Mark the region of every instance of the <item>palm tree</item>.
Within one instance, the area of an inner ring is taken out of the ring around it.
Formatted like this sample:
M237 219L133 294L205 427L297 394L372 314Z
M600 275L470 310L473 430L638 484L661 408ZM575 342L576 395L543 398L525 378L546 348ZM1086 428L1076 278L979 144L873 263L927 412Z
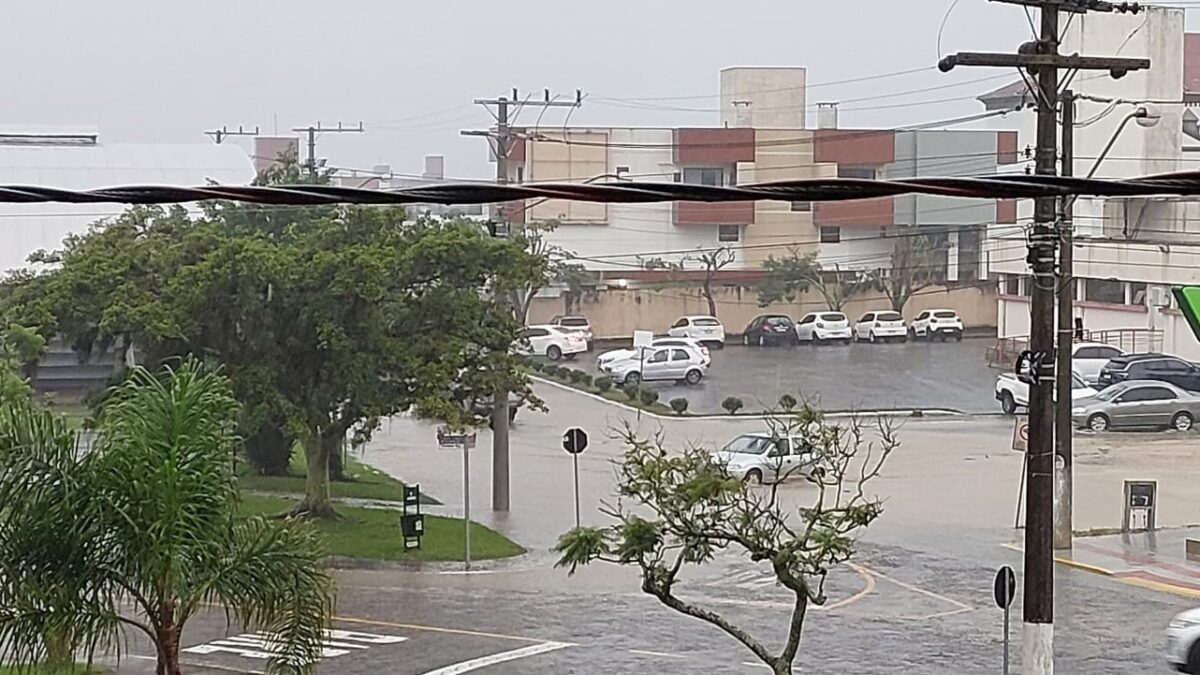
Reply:
M86 448L60 418L20 403L0 409L0 660L12 664L71 661L79 651L89 661L102 649L119 655L127 632L144 634L156 648L159 675L179 674L181 633L189 618L213 605L225 608L227 617L272 635L270 672L311 672L320 655L333 604L330 578L321 563L322 543L312 526L298 521L234 517L237 497L231 462L237 407L227 378L190 360L154 375L140 368L115 389L99 414L96 436Z

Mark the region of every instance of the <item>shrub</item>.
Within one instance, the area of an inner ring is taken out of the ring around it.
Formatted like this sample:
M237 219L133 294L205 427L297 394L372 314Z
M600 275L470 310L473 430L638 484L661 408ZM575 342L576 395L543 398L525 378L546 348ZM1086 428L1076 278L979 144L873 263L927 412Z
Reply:
M739 398L731 396L723 400L722 407L730 414L735 414L744 407L744 402Z
M790 394L784 394L779 399L778 404L780 408L786 411L792 411L799 403L797 399Z
M568 369L564 367L551 364L546 366L545 369L546 374L555 379L562 379Z
M594 386L602 393L611 389L614 383L611 377L605 376L595 378L594 382Z
M689 400L681 397L672 399L669 402L671 409L677 414L681 415L687 412L689 405Z
M579 382L582 386L586 388L590 388L593 384L594 380L593 376L585 372L582 375L579 380Z
M640 399L643 404L647 406L650 406L657 402L660 396L656 390L647 388L640 391Z
M569 369L568 376L573 383L580 384L583 382L583 378L588 376L586 372L576 369Z
M529 366L532 371L537 372L543 372L545 368L544 364L538 361L530 361Z
M640 387L636 384L627 384L622 386L622 390L630 401L637 401L639 397Z

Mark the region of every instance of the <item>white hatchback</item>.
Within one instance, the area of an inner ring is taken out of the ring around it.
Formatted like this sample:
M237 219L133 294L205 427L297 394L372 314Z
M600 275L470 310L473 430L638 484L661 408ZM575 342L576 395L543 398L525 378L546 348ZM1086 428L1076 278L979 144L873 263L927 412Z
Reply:
M866 340L872 343L894 341L907 342L908 330L903 317L900 313L889 310L880 311L868 312L862 316L854 326L854 339L860 341Z
M723 348L725 343L725 330L723 324L715 317L707 315L682 316L668 329L668 334L673 337L688 337L719 349Z
M680 346L693 348L700 352L704 365L709 365L711 361L709 348L697 340L685 337L661 337L653 339L649 348ZM638 353L636 348L631 347L626 349L619 349L603 352L597 358L597 367L601 369L606 362L617 360L636 358Z
M586 339L582 333L567 330L551 325L536 325L526 327L521 336L521 343L529 345L520 349L523 353L544 356L550 360L555 361L564 358L571 360L579 353L586 352L588 348Z
M849 345L852 338L852 331L847 317L841 312L828 311L822 312L809 313L796 323L797 339L802 342L808 341L817 344L829 341L839 341Z
M926 339L931 340L935 337L944 342L948 337L952 337L958 341L962 341L964 328L960 317L955 310L945 309L935 309L921 312L912 323L912 330L914 339Z
M1111 359L1124 356L1125 352L1111 345L1100 343L1077 343L1073 346L1072 363L1073 370L1089 383L1096 383L1102 370Z
M824 476L825 470L823 464L801 439L776 437L768 433L747 433L736 437L722 448L713 453L714 460L723 466L734 477L753 483L780 482L790 477L802 477L819 482Z
M689 347L673 346L675 347L646 348L641 359L635 356L607 361L600 365L599 370L620 385L630 384L637 385L644 381L681 381L691 385L697 384L703 379L708 367L702 354L696 349Z

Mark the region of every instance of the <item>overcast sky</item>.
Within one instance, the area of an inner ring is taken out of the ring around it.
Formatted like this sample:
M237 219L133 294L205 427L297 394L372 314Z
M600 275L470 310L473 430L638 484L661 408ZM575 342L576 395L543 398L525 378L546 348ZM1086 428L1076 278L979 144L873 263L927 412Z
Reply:
M387 162L398 172L419 172L424 154L445 154L448 176L490 176L483 139L459 137L459 129L486 127L492 119L470 100L504 94L513 87L540 93L544 87L570 96L579 87L589 96L571 124L624 125L716 125L717 113L634 108L616 98L706 96L648 103L659 107L716 108L719 68L735 65L807 66L811 102L874 97L960 83L957 87L843 104L842 126L898 125L980 112L971 97L1007 81L1000 71L963 69L950 75L929 71L867 82L821 87L814 85L879 73L934 66L938 58L937 35L951 0L721 0L614 0L584 3L567 0L405 0L341 2L302 0L120 0L64 0L52 2L9 2L0 31L0 124L93 124L107 141L206 142L203 131L226 125L260 126L268 133L316 122L365 122L366 135L324 135L318 152L333 165L359 168ZM941 41L941 53L963 50L1012 50L1031 35L1021 8L978 0L961 0L950 16ZM564 111L550 110L542 124L562 123ZM529 107L521 121L531 123L539 110Z

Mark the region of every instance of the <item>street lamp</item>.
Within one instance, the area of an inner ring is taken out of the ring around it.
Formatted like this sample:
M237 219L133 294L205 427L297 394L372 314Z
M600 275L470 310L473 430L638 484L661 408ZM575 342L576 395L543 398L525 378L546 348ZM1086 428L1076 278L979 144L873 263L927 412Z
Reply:
M1060 198L1059 234L1061 239L1060 280L1057 290L1058 297L1056 373L1055 466L1056 494L1060 495L1054 515L1054 547L1059 550L1072 548L1073 530L1072 502L1073 498L1072 438L1073 426L1071 410L1073 359L1075 281L1073 274L1073 212L1076 195ZM1154 127L1163 117L1148 106L1141 105L1123 119L1087 173L1086 178L1092 178L1128 124L1133 121L1143 128ZM1062 176L1073 176L1074 156L1074 118L1076 95L1067 90L1063 95L1062 164Z

